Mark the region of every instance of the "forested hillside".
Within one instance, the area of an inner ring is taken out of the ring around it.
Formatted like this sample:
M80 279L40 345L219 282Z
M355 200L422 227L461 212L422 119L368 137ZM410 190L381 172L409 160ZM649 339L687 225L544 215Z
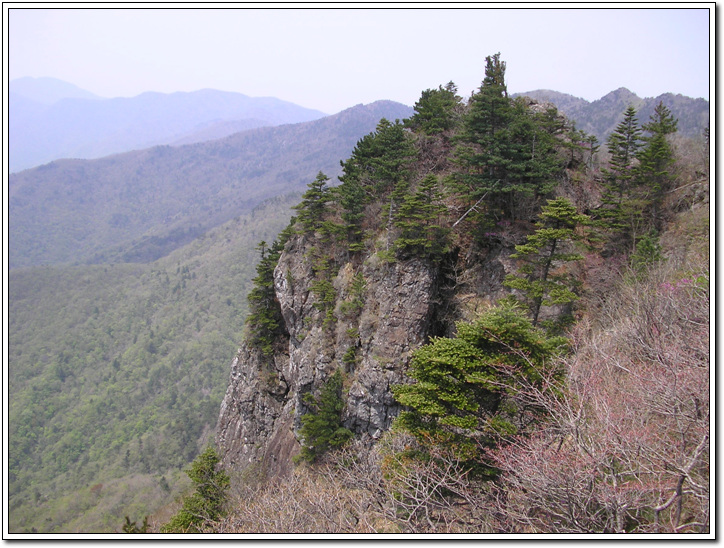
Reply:
M201 144L156 147L90 161L62 160L10 176L9 371L9 515L11 532L403 533L704 533L709 531L709 126L687 137L666 97L647 111L622 103L609 137L601 140L542 100L508 96L504 60L488 56L481 86L470 98L460 97L454 83L423 91L414 109L384 100L311 122L252 130Z
M168 147L140 151L93 161L66 160L11 176L11 255L25 243L45 266L12 268L9 283L10 416L13 445L10 470L12 527L16 530L61 531L118 530L118 514L143 515L172 500L179 470L197 455L202 440L212 436L228 372L228 361L239 345L259 238L271 241L290 219L289 208L300 195L284 193L305 187L316 171L303 179L308 166L336 169L359 137L374 128L381 115L406 115L410 108L387 101L371 105L360 105L327 119L254 134L243 134L205 146ZM51 264L84 261L103 262L95 266ZM202 219L195 225L194 212Z
M152 261L191 241L209 229L249 211L265 199L303 189L321 168L336 174L340 159L347 156L360 136L372 130L381 116L402 117L409 115L410 107L387 101L381 101L370 105L358 105L336 115L305 123L245 131L220 140L174 147L163 146L111 156L96 160L59 160L43 166L11 175L9 179L9 205L10 225L9 260L11 268L45 264L137 262Z
M230 479L221 476L208 517L189 514L205 498L200 490L162 530L249 533L709 533L708 136L676 141L677 120L662 101L645 121L629 106L599 155L595 139L571 125L552 105L507 95L504 63L498 55L488 57L481 88L465 103L452 83L424 92L407 121L381 121L344 162L340 186L331 187L324 172L308 185L295 219L274 243L265 245L250 300L244 343L234 361L217 428L218 454L206 462L231 476L232 495L224 510L217 504Z
M9 381L10 385L9 420L10 451L9 474L10 531L52 532L112 532L120 530L124 515L142 516L173 500L173 495L183 483L177 476L212 437L228 374L228 362L239 344L257 255L256 246L260 239L272 240L285 225L299 194L271 199L253 211L228 222L159 261L150 263L83 266L49 266L9 271Z

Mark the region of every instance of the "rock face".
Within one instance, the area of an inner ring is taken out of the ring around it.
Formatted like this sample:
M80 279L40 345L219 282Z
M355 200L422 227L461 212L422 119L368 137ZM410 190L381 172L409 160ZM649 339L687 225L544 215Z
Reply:
M287 401L288 386L280 380L277 383L272 374L266 370L270 360L257 351L242 346L237 355L232 362L229 386L222 404L217 429L217 444L223 451L223 463L228 470L243 470L264 460L267 455L281 464L274 466L280 474L285 471L284 463L289 464L290 457L284 458L285 451L289 452L296 444L295 438L290 428L289 410L294 401ZM271 361L274 369L283 370L289 358L283 354L277 354ZM268 451L273 446L275 451Z
M389 429L400 409L391 392L391 386L409 382L405 374L412 352L428 341L430 336L447 334L453 319L462 317L463 301L480 306L499 291L504 274L512 268L505 247L489 254L482 266L478 256L473 269L452 275L443 266L419 259L386 262L377 255L351 258L342 252L332 254L338 269L331 277L336 299L327 313L315 289L315 253L320 244L317 238L308 235L294 237L288 241L274 271L274 288L284 323L284 333L273 356L267 356L243 344L231 365L230 381L221 409L217 430L217 442L226 469L239 472L258 466L267 475L282 475L293 469L292 458L301 449L298 434L302 415L308 411L301 397L308 392L315 392L338 367L343 369L346 407L342 423L356 435L372 443Z
M223 402L217 430L217 443L227 470L241 471L258 466L268 475L284 474L292 468L292 457L300 450L301 419L308 411L306 394L318 394L328 378L337 370L343 371L343 425L358 438L371 444L389 429L401 410L392 393L392 387L409 382L407 371L413 352L435 336L452 336L458 320L471 321L510 291L502 286L507 275L517 271L518 259L510 256L534 229L534 207L523 202L518 216L510 219L491 217L484 229L467 216L475 207L465 195L457 196L454 190L437 199L421 191L429 174L441 180L457 173L454 152L447 135L416 135L409 140L388 123L360 144L344 167L345 177L338 193L326 194L313 183L298 210L300 214L294 226L284 233L285 243L272 277L267 269L263 282L266 298L262 312L276 318L260 325L271 325L276 335L274 352L267 355L244 344L232 364L230 383ZM434 229L436 221L452 230L444 250L433 253L396 245L409 225L394 221L396 208L424 209L420 203L438 200L438 218L431 212L404 213L415 229ZM573 195L581 189L565 171L584 164L583 152L557 151L562 191ZM526 99L525 106L534 113L550 112L552 104ZM411 185L403 199L394 196L401 191L400 180ZM273 284L275 300L269 293Z

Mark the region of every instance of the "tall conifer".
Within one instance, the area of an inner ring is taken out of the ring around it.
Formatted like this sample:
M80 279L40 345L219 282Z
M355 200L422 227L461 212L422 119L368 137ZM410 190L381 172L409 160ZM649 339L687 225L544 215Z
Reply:
M421 182L415 194L406 196L395 217L394 225L401 230L395 244L395 250L404 256L414 256L437 259L447 250L446 241L448 230L441 225L442 217L447 211L438 188L438 178L434 175L429 173Z
M458 158L464 169L458 177L457 191L474 203L485 196L485 202L493 215L511 219L527 214L531 204L535 207L538 198L549 193L555 185L555 177L563 168L555 152L555 135L561 131L556 110L538 114L531 112L523 99L512 100L508 96L505 81L505 65L497 54L486 58L485 76L479 90L471 97L470 104L459 140Z
M323 226L326 204L330 198L330 190L327 185L329 179L325 174L320 171L314 181L308 184L308 190L303 194L301 203L292 208L298 211L298 220L308 232L318 230Z
M671 176L669 171L674 161L674 150L667 136L677 132L677 121L666 106L661 102L656 106L649 122L642 127L649 134L643 137L644 144L637 156L639 163L636 171L637 185L641 194L647 198L649 203L646 212L650 217L654 229L659 230L662 226L661 212L664 195L671 185Z
M588 223L588 217L578 213L572 203L567 198L559 197L544 206L536 224L537 230L527 237L527 243L516 246L516 253L510 257L522 259L523 264L519 269L520 275L507 275L504 284L508 287L521 290L530 309L534 326L538 324L539 316L542 306L571 303L579 298L574 292L575 278L565 270L565 263L582 260L583 256L569 249L570 243L581 239L581 234L577 233L577 228Z
M624 248L629 246L634 234L642 220L641 212L644 204L640 202L633 191L636 183L635 174L635 165L636 155L641 145L641 131L634 106L629 106L625 112L623 120L618 124L615 130L608 138L607 145L610 156L610 169L603 171L606 177L605 190L601 200L603 205L598 213L601 223L609 232L610 243L617 248Z

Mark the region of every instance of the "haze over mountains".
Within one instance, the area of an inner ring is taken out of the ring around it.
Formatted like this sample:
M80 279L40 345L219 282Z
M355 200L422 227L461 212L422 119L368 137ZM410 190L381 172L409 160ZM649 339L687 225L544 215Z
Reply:
M252 209L265 199L304 189L321 169L332 178L338 173L340 160L346 157L360 138L373 130L381 118L405 118L413 112L411 108L394 102L382 101L367 105L358 105L335 115L305 123L259 128L212 141L175 147L161 146L90 160L58 160L43 166L13 174L9 177L10 227L10 263L12 268L42 264L89 262L149 262L192 240L207 230Z
M9 164L11 173L61 158L93 159L115 153L163 144L188 143L222 137L238 131L259 127L310 121L323 117L324 113L270 97L254 98L242 94L207 89L191 92L164 93L147 92L131 98L103 99L64 81L44 78L36 79L21 78L9 83Z
M332 178L339 172L339 161L350 153L357 140L374 129L380 118L404 118L413 114L411 107L388 101L359 105L332 116L272 98L252 98L245 95L212 90L167 94L148 92L133 98L103 99L61 80L22 78L10 83L10 169L53 158L105 156L97 159L64 159L11 175L9 182L10 214L10 264L12 268L42 264L152 261L193 240L205 231L251 209L269 197L303 190L320 169ZM622 87L593 102L551 90L537 90L520 94L553 103L583 130L597 136L602 143L630 103L639 109L639 120L644 121L662 99L679 120L679 133L689 136L700 136L709 119L708 101L667 94L644 100Z
M91 99L102 100L104 98L83 89L73 84L59 79L47 77L34 78L32 77L23 77L12 80L9 84L9 90L17 98L21 97L45 105L50 105L62 99L74 98L83 99Z
M93 159L116 153L162 145L182 145L222 138L238 132L256 128L309 121L324 117L324 113L270 97L255 98L238 93L207 89L190 92L165 93L147 92L131 98L103 98L67 82L52 78L35 78L25 77L11 81L9 87L9 125L11 138L9 142L9 169L14 172L43 164L59 158ZM551 102L568 117L576 121L578 128L597 137L602 142L615 127L627 106L632 105L639 111L639 120L646 121L658 102L664 101L679 119L679 134L690 137L696 136L707 123L709 114L708 101L668 93L652 98L641 98L625 88L620 88L592 102L561 92L549 90L535 90L516 94Z

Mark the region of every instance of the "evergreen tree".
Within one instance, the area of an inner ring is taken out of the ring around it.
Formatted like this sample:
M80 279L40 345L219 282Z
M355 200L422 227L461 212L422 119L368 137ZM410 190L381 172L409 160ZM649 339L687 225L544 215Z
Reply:
M350 251L358 251L362 249L363 232L361 225L364 215L364 206L372 202L389 196L390 201L387 212L388 228L400 199L407 187L411 163L414 159L415 151L402 123L398 120L392 123L383 118L377 125L376 131L362 138L356 145L350 158L342 163L343 175L339 177L342 183L336 190L342 210L342 217L345 223L342 229L347 234Z
M342 229L347 239L349 251L354 252L362 251L364 248L362 223L364 216L366 197L365 193L358 179L352 176L345 175L340 177L342 184L335 189L338 196L339 203L342 209L341 216L344 224Z
M449 448L472 470L482 474L490 473L490 469L482 464L485 449L521 432L520 428L533 423L538 410L520 407L513 398L517 387L525 385L541 386L544 376L562 377L562 371L556 371L554 359L566 340L559 337L548 337L534 328L530 320L512 305L504 304L489 311L473 323L458 323L455 338L433 338L430 343L414 352L408 373L415 383L392 386L396 400L408 408L399 415L394 427L408 431L424 445L439 444Z
M656 107L648 123L642 127L649 134L643 138L644 144L637 154L639 164L636 170L636 177L637 191L641 194L644 201L648 203L645 213L651 218L654 228L659 230L662 226L661 211L664 196L671 186L671 177L669 170L674 162L674 150L667 137L677 131L677 121L666 106L661 101Z
M144 534L148 533L148 516L145 516L141 526L139 527L135 521L131 522L130 518L127 516L125 516L125 522L122 528L124 533L133 534Z
M245 322L247 343L250 347L257 348L267 355L271 355L273 351L273 343L283 324L280 306L277 300L274 285L274 270L279 259L283 246L279 241L275 241L269 248L265 241L261 241L257 247L261 258L256 268L256 277L252 280L253 286L247 297L249 304L249 313Z
M662 100L655 108L654 112L650 117L649 122L643 125L643 129L653 135L669 135L675 133L678 128L678 120L674 117L669 108L664 105ZM644 140L649 140L645 138Z
M324 217L327 203L330 199L330 190L327 185L329 179L325 174L320 171L315 180L308 184L308 190L303 194L301 203L293 207L298 213L297 218L306 231L314 232L322 228L324 221Z
M457 125L461 103L461 99L457 94L457 88L453 82L449 82L444 88L440 85L437 90L429 89L423 91L420 98L414 106L415 114L409 119L405 121L405 126L415 131L419 131L427 135L435 135L451 130Z
M650 267L663 259L657 231L653 229L641 237L637 242L634 252L631 256L631 266L636 272L641 273Z
M342 164L344 175L340 179L344 181L349 178L355 178L365 190L367 196L370 201L384 195L396 187L397 183L409 176L409 166L415 155L414 147L406 133L403 124L398 120L392 123L383 117L376 127L376 131L363 137L357 144L350 158Z
M631 177L628 173L638 150L641 145L641 129L639 125L636 110L633 106L629 106L625 112L623 120L619 123L614 131L609 137L607 142L608 150L611 156L610 164L615 175L622 177Z
M599 149L598 140L594 135L587 134L582 130L576 128L574 123L566 132L568 139L562 142L564 148L569 149L570 153L569 166L575 163L576 152L580 153L582 158L582 162L586 165L588 169L592 169L594 156Z
M464 119L464 126L460 137L463 142L472 144L474 148L463 148L460 152L464 165L468 168L468 176L464 177L464 181L469 190L469 198L474 201L492 190L497 190L505 177L507 140L499 134L509 125L512 118L512 106L507 94L507 90L504 78L505 72L505 63L500 61L499 54L486 57L485 77L478 91L471 97L468 111Z
M308 256L312 259L312 271L314 275L314 280L310 283L309 288L315 297L313 306L317 309L325 313L323 324L326 327L330 327L335 324L336 319L334 312L337 295L337 293L332 281L339 267L331 258L318 248L314 247L309 250Z
M600 148L597 137L593 135L588 135L585 140L585 141L588 146L588 152L589 150L587 166L589 170L593 168L593 161L594 157Z
M438 259L447 251L447 235L449 231L441 225L441 218L448 210L442 202L442 196L438 189L438 178L434 175L429 173L421 182L415 194L406 196L395 217L394 225L400 229L400 233L394 244L395 251L404 257L410 256Z
M312 463L320 456L331 449L341 447L352 437L352 432L346 428L342 426L341 415L345 405L342 396L342 388L343 382L341 370L337 369L324 384L318 397L310 393L305 394L303 401L311 410L301 417L302 426L300 430L302 441L302 446L299 458L308 462Z
M513 100L508 98L505 80L505 65L497 54L486 58L485 77L479 90L472 96L459 139L462 144L458 149L457 155L464 170L458 177L457 190L473 204L484 197L493 215L497 210L504 218L515 219L535 202L538 197L548 194L554 186L556 174L561 171L562 165L555 152L555 135L563 131L555 108L548 112L537 114L530 111L523 99Z
M503 135L509 141L509 152L506 176L506 185L500 190L508 200L504 207L515 217L518 210L525 211L520 207L523 197L536 198L550 194L556 186L556 176L562 172L562 163L556 151L558 140L556 136L563 133L564 127L556 109L552 108L540 113L533 112L528 107L523 98L518 98L513 103L513 116Z
M610 156L610 168L604 171L606 178L605 189L602 199L603 207L598 211L603 226L609 230L612 241L616 247L624 246L632 239L631 232L636 230L636 225L641 219L641 213L643 205L635 196L633 190L635 183L635 167L634 163L637 152L641 145L641 132L636 115L636 109L630 105L624 113L624 119L617 126L614 132L608 138L607 145Z
M190 468L186 472L196 488L194 493L184 498L181 510L165 525L161 529L161 533L194 533L199 532L204 523L216 521L224 515L228 489L230 485L230 480L226 472L219 468L220 457L214 448L210 446L195 459Z
M549 200L547 205L543 207L536 224L537 230L527 237L527 243L516 246L516 253L510 257L523 259L524 263L519 269L520 275L507 275L504 284L508 287L520 290L524 293L524 298L530 309L534 327L538 324L541 307L559 304L567 304L579 299L573 290L576 284L575 279L564 270L565 263L582 260L584 256L568 251L569 244L582 238L577 232L578 227L588 224L588 217L578 213L573 205L568 199L561 197L554 200Z

